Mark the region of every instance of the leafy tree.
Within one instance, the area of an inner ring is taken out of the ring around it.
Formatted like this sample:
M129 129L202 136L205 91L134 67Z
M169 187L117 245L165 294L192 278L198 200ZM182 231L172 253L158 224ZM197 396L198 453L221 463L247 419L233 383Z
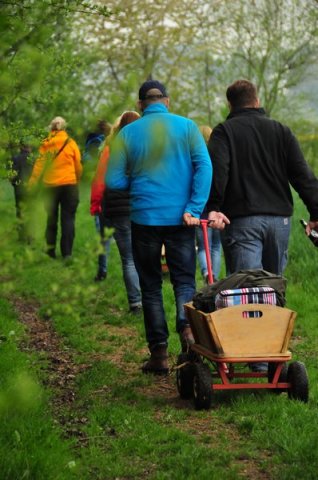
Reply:
M263 104L268 113L279 110L288 90L298 84L303 78L308 68L318 57L318 19L317 2L313 0L253 0L236 2L232 5L228 28L235 47L232 57L233 61L233 70L236 74L253 80L258 86Z
M72 20L76 14L107 17L109 13L106 8L79 0L38 0L20 0L19 2L9 1L1 3L0 30L1 41L0 52L0 87L2 94L0 101L0 163L3 175L6 162L22 140L37 145L45 133L45 129L53 115L64 115L79 135L84 116L78 105L85 105L85 90L81 82L83 71L85 67L85 58L73 54L75 41L72 35Z

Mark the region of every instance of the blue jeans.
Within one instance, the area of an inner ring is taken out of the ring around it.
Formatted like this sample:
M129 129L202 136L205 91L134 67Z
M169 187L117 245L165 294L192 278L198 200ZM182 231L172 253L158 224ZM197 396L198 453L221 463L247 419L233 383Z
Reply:
M220 231L212 228L207 228L209 244L211 261L214 280L218 280L219 278L221 266L221 240ZM197 227L196 230L197 254L198 261L200 268L202 276L205 278L208 273L207 265L206 254L204 246L203 231L201 227Z
M166 259L174 292L176 307L176 331L180 332L189 325L185 315L183 305L192 300L195 290L195 273L196 267L195 244L195 229L183 226L145 226L132 223L132 239L134 259L140 280L146 336L150 352L160 346L167 346L169 334L163 305L162 288L161 249L164 244Z
M113 237L105 238L104 225L102 218L98 215L95 215L94 217L96 229L97 231L100 235L101 241L101 245L104 251L104 253L99 254L98 257L98 268L99 272L106 273L107 273L107 268L108 258L110 250L111 238Z
M232 219L230 224L221 232L222 243L225 259L227 273L228 275L244 269L263 269L272 273L281 275L286 267L287 261L288 243L290 232L290 218L286 217L265 215L256 215Z
M138 275L136 270L132 252L131 229L131 225L130 218L126 216L117 216L119 217L106 218L104 221L105 226L109 228L114 228L114 232L113 236L116 242L119 252L122 264L124 281L128 298L129 306L133 307L141 305L141 295Z

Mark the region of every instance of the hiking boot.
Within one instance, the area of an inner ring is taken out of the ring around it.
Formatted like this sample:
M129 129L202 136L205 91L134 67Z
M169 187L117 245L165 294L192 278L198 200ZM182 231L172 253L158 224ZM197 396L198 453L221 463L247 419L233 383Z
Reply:
M107 276L107 273L103 271L99 270L94 278L94 281L97 282L105 280Z
M47 249L45 253L51 258L54 259L56 259L56 253L54 248L51 248Z
M143 312L142 306L141 304L139 305L135 305L130 307L129 312L133 315L138 316L142 314Z
M268 363L266 362L257 362L255 363L249 363L248 365L250 369L253 373L267 373L268 371Z
M182 351L183 352L187 352L189 349L190 345L194 344L195 342L192 332L190 327L185 327L183 331L179 334Z
M150 359L143 364L142 368L142 372L146 374L150 373L156 375L167 375L169 371L168 362L168 355L166 347L159 347L152 351L151 354Z

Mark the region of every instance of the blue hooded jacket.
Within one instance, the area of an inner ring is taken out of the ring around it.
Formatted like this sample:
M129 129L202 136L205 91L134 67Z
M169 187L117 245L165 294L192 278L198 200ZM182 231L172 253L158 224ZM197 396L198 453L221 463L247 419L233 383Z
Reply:
M130 190L131 200L131 220L137 224L159 226L179 225L183 223L183 214L188 213L199 218L207 201L210 192L212 177L212 166L205 142L197 126L192 120L170 113L166 107L160 103L150 104L144 111L142 118L124 127L119 133L111 149L111 154L105 179L106 186L111 189Z

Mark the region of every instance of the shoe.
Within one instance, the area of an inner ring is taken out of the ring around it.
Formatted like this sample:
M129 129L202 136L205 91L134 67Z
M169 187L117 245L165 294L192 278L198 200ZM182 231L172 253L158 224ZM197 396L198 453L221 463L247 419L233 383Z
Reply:
M98 271L95 277L94 276L94 281L97 282L105 280L107 276L107 273L103 271Z
M267 373L268 371L268 363L266 362L258 362L256 363L249 363L249 367L252 372L257 373Z
M64 266L69 266L73 264L73 260L71 255L64 255L62 259Z
M194 338L190 327L185 327L183 331L179 334L182 351L183 352L187 352L189 349L190 345L194 344L195 343L195 339Z
M55 249L50 249L52 248L48 249L47 249L45 253L51 258L54 259L56 259L56 254Z
M133 315L138 316L142 314L143 312L142 306L141 304L139 305L131 306L129 310L129 312Z
M161 375L167 375L169 372L168 360L167 347L159 347L152 351L151 354L150 359L143 364L142 368L142 372L146 374Z

